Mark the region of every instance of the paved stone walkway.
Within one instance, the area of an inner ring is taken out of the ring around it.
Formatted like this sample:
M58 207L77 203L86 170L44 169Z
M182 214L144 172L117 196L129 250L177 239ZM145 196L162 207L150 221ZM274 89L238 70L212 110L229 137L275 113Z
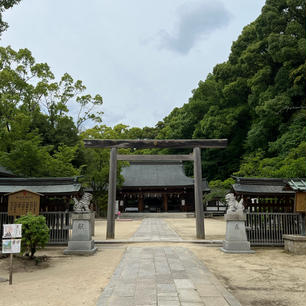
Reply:
M97 306L138 306L142 305L177 306L241 306L239 302L223 287L215 277L188 249L180 247L129 247L113 275L110 281L97 302Z
M145 218L142 222L138 229L130 240L135 241L157 241L182 240L174 230L172 230L164 220L156 218Z

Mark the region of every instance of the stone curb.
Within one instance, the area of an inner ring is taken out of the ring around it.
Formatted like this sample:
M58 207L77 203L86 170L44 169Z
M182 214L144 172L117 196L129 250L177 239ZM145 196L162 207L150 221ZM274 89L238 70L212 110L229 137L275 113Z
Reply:
M145 243L178 243L197 244L211 245L218 246L222 246L223 242L223 240L95 240L95 244L126 244Z

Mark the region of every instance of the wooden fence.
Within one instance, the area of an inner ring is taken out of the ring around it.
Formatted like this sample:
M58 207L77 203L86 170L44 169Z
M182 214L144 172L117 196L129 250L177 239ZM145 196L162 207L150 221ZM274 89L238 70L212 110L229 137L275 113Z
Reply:
M50 236L48 244L67 244L69 237L69 230L71 227L71 213L67 212L41 212L40 215L43 215L46 219L46 223L50 231ZM0 243L2 239L3 224L8 224L13 223L13 217L6 215L8 214L0 211Z
M283 234L305 235L305 216L301 214L297 213L262 213L248 212L247 215L246 226L246 230L248 241L254 246L280 246L284 245Z

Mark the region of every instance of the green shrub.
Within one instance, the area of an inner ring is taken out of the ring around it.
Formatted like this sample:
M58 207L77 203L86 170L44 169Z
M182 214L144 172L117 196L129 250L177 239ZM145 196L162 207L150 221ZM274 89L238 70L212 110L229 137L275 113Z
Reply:
M34 255L37 250L45 246L49 239L49 230L46 224L45 216L36 216L29 214L19 218L14 222L17 224L22 224L22 230L21 253L28 255L32 258L34 258Z

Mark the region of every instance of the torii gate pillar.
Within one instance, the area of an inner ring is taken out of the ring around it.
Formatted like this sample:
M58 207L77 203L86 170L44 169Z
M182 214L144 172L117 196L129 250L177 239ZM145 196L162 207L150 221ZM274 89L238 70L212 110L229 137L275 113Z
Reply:
M199 147L195 147L193 150L194 164L194 187L195 205L196 227L196 237L199 239L205 239L204 218L203 202L202 181L202 175L201 154L201 150Z
M112 148L110 154L110 165L109 176L108 197L107 218L107 226L106 239L114 239L115 237L115 213L116 191L116 187L117 165L117 150L116 148Z

